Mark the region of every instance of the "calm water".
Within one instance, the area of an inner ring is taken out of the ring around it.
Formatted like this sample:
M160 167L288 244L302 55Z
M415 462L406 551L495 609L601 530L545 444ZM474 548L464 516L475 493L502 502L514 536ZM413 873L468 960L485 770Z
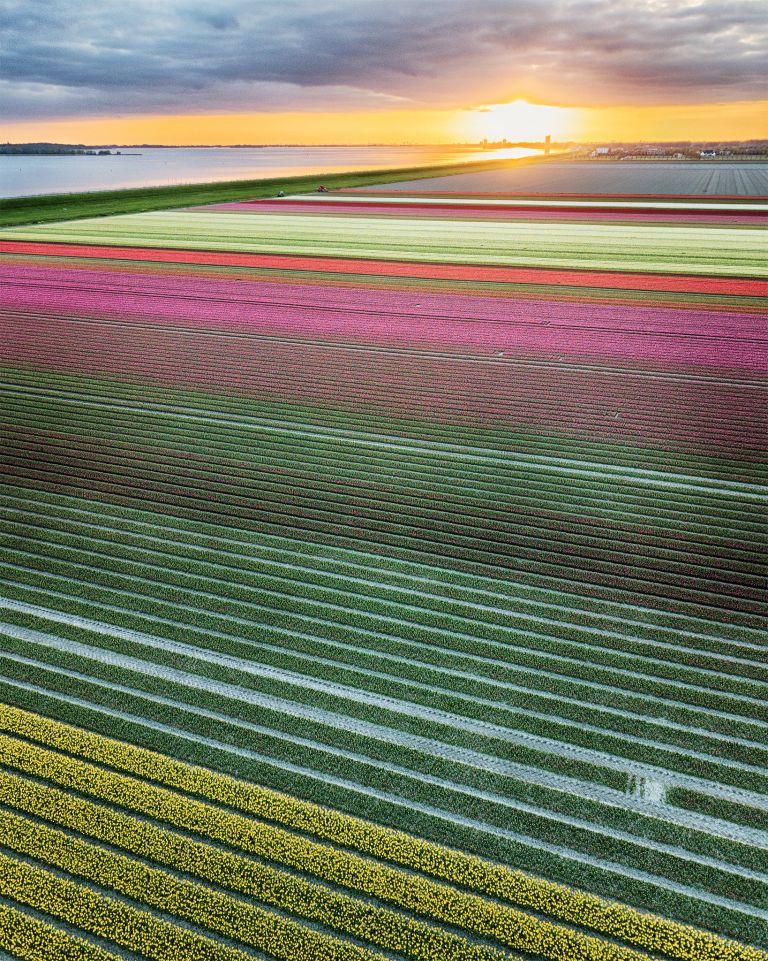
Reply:
M314 172L323 173L499 158L529 156L539 152L520 148L480 151L470 147L412 146L342 147L190 148L143 149L138 156L0 156L0 196L6 197L160 185L297 175Z

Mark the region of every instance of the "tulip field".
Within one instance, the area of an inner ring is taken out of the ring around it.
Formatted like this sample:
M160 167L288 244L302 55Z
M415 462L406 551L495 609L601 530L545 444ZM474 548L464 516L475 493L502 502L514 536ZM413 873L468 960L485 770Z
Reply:
M766 643L768 197L416 193L345 191L30 225L0 231L0 958L130 961L305 961L768 961L768 647Z

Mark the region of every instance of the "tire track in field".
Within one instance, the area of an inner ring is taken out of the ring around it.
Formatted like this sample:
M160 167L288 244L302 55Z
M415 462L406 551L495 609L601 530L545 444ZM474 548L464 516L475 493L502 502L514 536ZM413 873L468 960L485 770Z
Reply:
M575 746L571 748L563 743L481 722L475 722L467 728L462 717L433 709L419 709L418 705L375 694L359 699L353 696L364 693L346 686L320 681L277 668L210 651L190 645L72 615L20 602L0 598L0 606L7 609L33 613L44 619L83 628L108 637L120 638L151 649L160 649L194 659L262 677L272 677L287 683L349 698L411 716L415 712L424 718L470 730L482 735L495 737L525 746L610 767L671 786L686 787L740 803L768 810L768 797L749 791L629 760L623 763L614 756ZM621 798L625 804L629 796L607 789L614 802ZM532 767L533 774L556 778L561 777ZM53 639L56 644L79 644L49 635L43 635ZM28 631L32 629L7 625L11 630ZM522 770L529 770L528 765L514 765ZM106 652L113 657L129 656ZM87 651L87 645L77 645ZM451 745L445 745L450 750L455 750Z
M191 629L202 634L244 644L257 651L261 649L281 655L286 654L307 662L309 674L296 674L297 679L311 677L311 664L320 662L332 668L339 668L340 662L308 653L292 653L291 648L255 640L244 640L237 635L208 628L200 628L192 627ZM538 718L558 724L569 723L567 718L557 715L548 715L467 694L457 694L453 690L430 685L414 680L404 682L416 689L429 693L446 694L482 706L528 717ZM701 759L706 762L745 771L763 772L761 768L752 767L733 761L653 740L647 740L648 746L683 756ZM120 616L129 615L137 616L146 621L189 630L190 625L182 621L176 621L156 615L142 612L137 613L131 609L108 604L100 601L85 601L90 606L116 613ZM19 609L52 620L58 620L63 623L68 614L35 605L26 605L24 601L0 599L0 606L9 607L17 604ZM38 588L5 580L0 577L0 583L18 587L25 591L46 597L56 596L68 601L78 602L82 600L79 596L49 589ZM344 669L363 676L375 675L385 681L399 680L397 675L361 668L357 668L353 665L343 664ZM100 626L94 630L108 633L123 630L127 630L137 637L148 635L82 617L84 623L89 622ZM628 759L620 755L610 755L613 762L607 766L624 770L627 765L645 762ZM555 739L546 739L548 744L551 741L565 751L589 751L590 749ZM284 636L289 641L297 636L298 632L282 628L270 627L272 633ZM608 733L618 738L627 740L627 736L611 730L607 732L604 728L594 727L595 731L600 734ZM738 722L745 721L740 715L733 715L718 712L720 716ZM221 616L223 620L239 622L249 626L251 622L233 617L229 618ZM698 708L698 712L710 715L716 713L709 709ZM595 682L584 682L585 686L595 688L601 687ZM311 635L301 635L310 641L318 641ZM643 695L646 699L661 700L650 695ZM113 591L104 589L123 597L124 592ZM58 575L49 575L61 580L68 580ZM528 673L539 674L542 672L531 669ZM535 738L539 735L534 734L520 736ZM532 689L520 688L527 694ZM640 741L636 736L628 740ZM656 719L657 723L664 723L662 719ZM676 776L689 776L674 772ZM671 769L666 767L665 771L672 773ZM622 714L621 709L616 709L617 713ZM753 742L745 742L749 747ZM350 688L352 692L358 688ZM740 789L732 786L735 791ZM705 734L711 733L705 729ZM174 607L181 607L177 603Z

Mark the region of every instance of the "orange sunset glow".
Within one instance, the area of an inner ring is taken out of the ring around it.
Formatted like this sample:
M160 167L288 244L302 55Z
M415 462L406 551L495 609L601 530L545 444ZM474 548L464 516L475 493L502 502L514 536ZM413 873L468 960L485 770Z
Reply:
M7 141L198 144L269 143L455 143L504 140L538 140L549 134L556 140L745 139L768 136L768 107L763 66L768 55L764 11L759 0L681 2L645 0L629 5L618 0L540 0L535 3L441 0L427 7L404 0L324 0L320 4L293 0L279 6L231 0L212 6L199 0L175 0L169 3L58 0L49 4L22 3L6 23L7 51L0 79L3 106L0 137Z
M51 140L64 142L201 144L278 143L450 143L487 140L539 140L549 134L556 140L577 140L710 139L733 140L743 138L745 129L752 138L768 137L768 101L654 106L562 107L518 101L458 110L400 110L210 114L145 115L18 122L1 126L3 139L13 141Z

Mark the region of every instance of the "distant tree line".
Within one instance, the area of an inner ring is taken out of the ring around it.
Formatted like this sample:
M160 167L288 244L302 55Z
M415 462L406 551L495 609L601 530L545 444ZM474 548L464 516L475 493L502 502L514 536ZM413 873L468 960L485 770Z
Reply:
M7 155L73 155L106 156L113 155L113 151L106 149L91 148L81 144L77 145L48 143L27 143L19 144L8 143L0 145L0 154ZM120 154L120 150L114 153Z

